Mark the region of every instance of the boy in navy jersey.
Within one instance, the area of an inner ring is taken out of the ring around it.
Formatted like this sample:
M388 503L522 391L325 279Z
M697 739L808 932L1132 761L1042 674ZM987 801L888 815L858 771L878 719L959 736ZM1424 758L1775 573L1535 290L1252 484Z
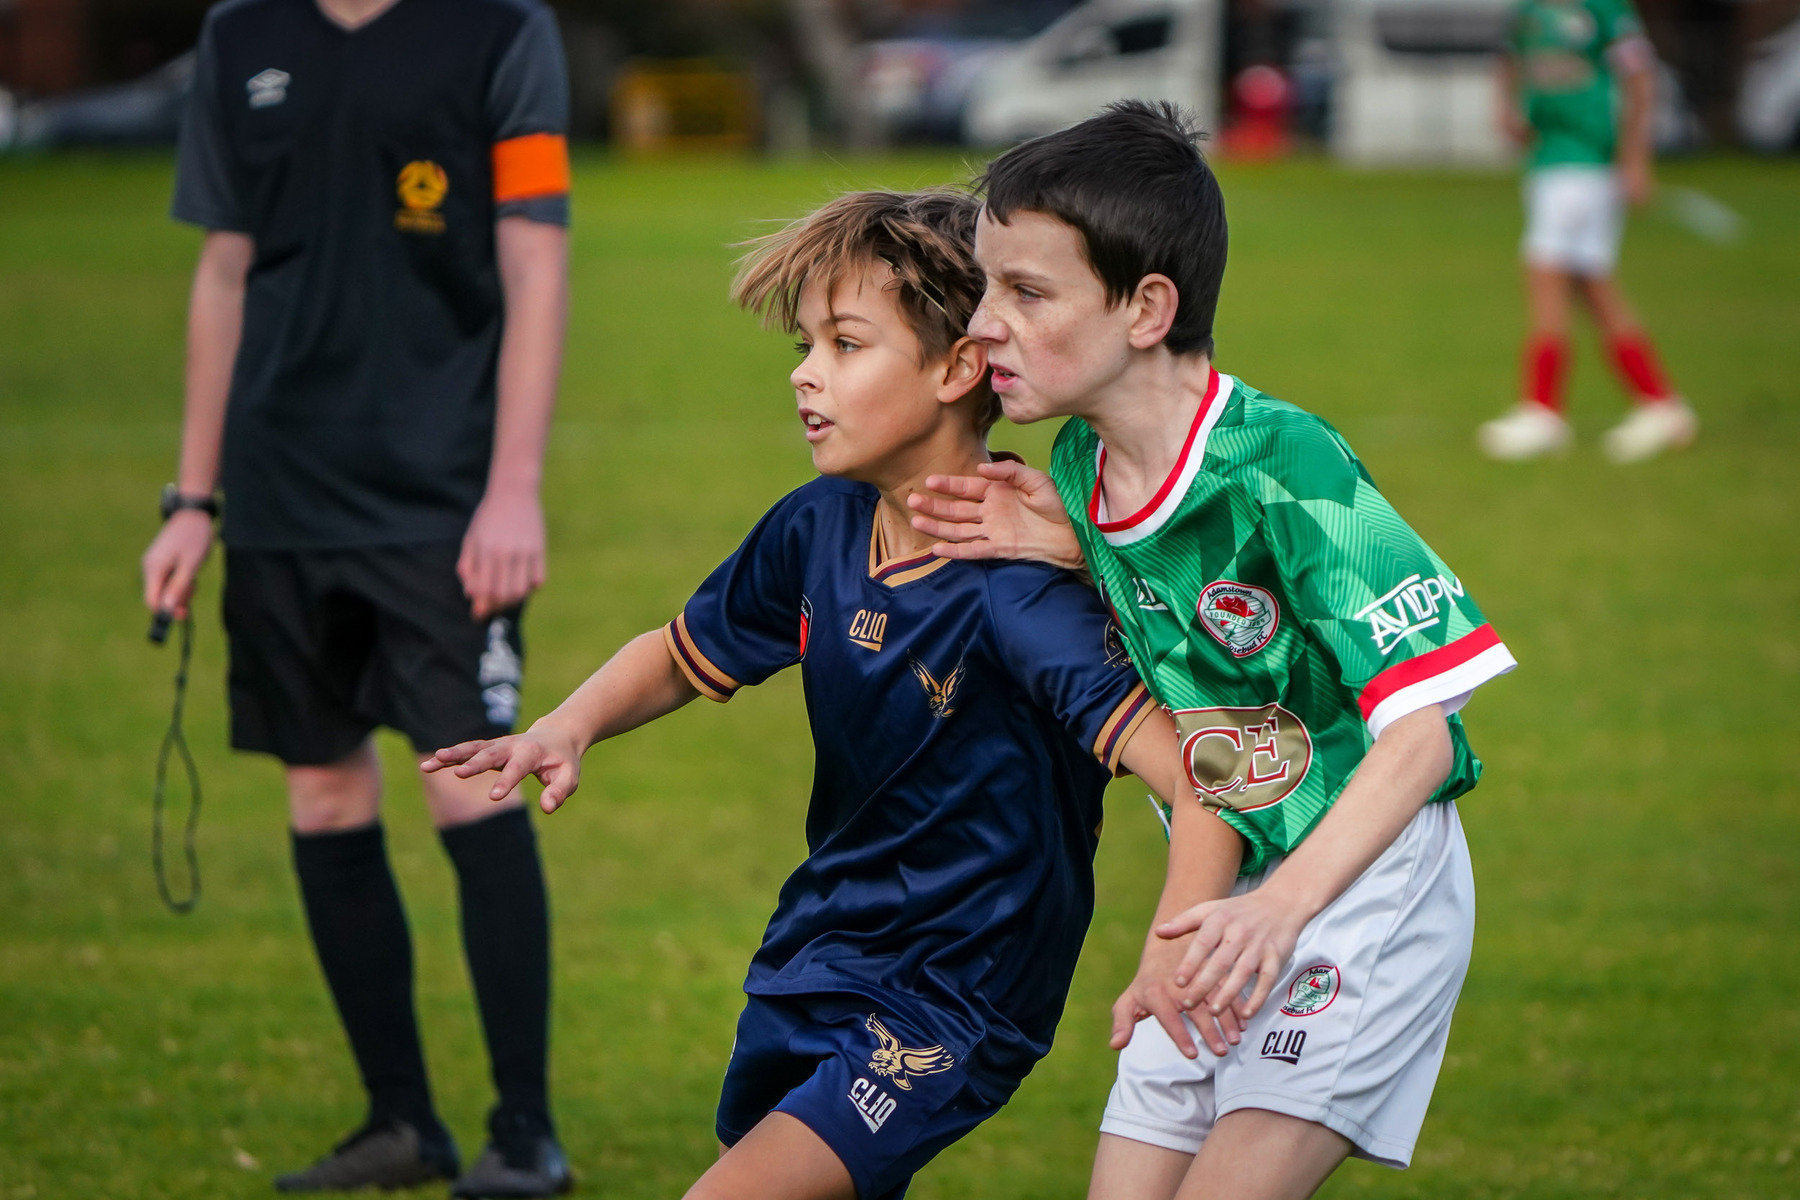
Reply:
M1076 575L1032 563L958 563L934 557L909 522L906 499L932 473L968 472L991 459L984 438L997 415L982 348L962 334L983 287L969 250L978 206L962 193L850 194L757 246L735 287L738 301L803 337L792 381L818 478L779 501L666 628L640 636L526 734L440 750L424 769L501 773L492 794L503 798L529 774L545 783L540 805L553 812L575 789L584 750L703 695L717 701L799 663L817 752L806 860L787 881L745 985L748 996L716 1115L722 1157L688 1192L689 1197L898 1197L926 1161L999 1109L1050 1046L1093 906L1092 866L1106 781L1123 765L1169 799L1186 795L1172 720L1149 700L1096 593ZM1214 897L1228 893L1243 851L1238 835L1194 803L1176 804L1177 820L1204 824L1185 865ZM1236 1032L1229 1018L1203 1035L1221 1051ZM1184 1025L1171 1003L1162 1014L1176 1037Z

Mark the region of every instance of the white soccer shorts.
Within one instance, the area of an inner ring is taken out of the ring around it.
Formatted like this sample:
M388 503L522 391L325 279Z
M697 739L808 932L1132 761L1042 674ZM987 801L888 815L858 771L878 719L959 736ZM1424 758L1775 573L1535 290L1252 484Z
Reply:
M1549 167L1530 172L1523 183L1527 222L1521 250L1526 263L1589 277L1609 277L1616 267L1624 226L1624 196L1617 172L1610 167L1573 165Z
M1468 851L1454 802L1428 803L1389 848L1336 900L1306 926L1278 985L1229 1054L1216 1059L1196 1037L1200 1058L1186 1060L1154 1018L1141 1021L1123 1053L1101 1131L1189 1154L1197 1153L1218 1117L1245 1107L1270 1110L1325 1125L1354 1143L1353 1155L1398 1168L1408 1167L1440 1069L1454 1008L1470 960L1474 919L1474 888ZM1262 873L1239 881L1235 895L1259 886L1280 860Z

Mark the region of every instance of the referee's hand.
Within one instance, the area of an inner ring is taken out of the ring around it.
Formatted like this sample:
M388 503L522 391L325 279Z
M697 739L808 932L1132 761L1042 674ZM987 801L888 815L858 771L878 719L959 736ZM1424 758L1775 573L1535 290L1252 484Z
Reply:
M204 512L189 509L172 513L141 559L145 605L151 611L172 613L176 619L186 619L197 576L208 556L213 542L212 518Z
M545 527L541 505L535 493L512 495L488 493L478 507L463 540L457 570L474 618L478 621L519 604L545 581Z

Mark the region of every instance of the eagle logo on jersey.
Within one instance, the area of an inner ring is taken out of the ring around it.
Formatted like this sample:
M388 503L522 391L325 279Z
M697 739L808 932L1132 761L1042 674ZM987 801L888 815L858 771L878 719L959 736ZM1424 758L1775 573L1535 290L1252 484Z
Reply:
M960 661L941 683L916 657L909 656L909 665L924 689L932 715L937 718L947 718L956 711L952 706L958 689L966 673L965 664Z
M1122 632L1116 622L1108 619L1103 639L1103 649L1106 665L1110 668L1118 669L1130 666L1132 661L1123 639Z
M1273 595L1263 588L1228 580L1218 580L1201 591L1197 609L1200 621L1210 634L1236 658L1246 657L1264 648L1273 637L1279 626L1280 608Z
M394 216L395 227L406 232L438 234L444 232L445 220L439 209L448 191L448 176L441 166L429 160L416 160L403 167L397 178L396 191L403 207Z
M900 1090L912 1090L911 1077L940 1073L953 1067L957 1060L941 1044L918 1049L905 1047L875 1014L870 1014L864 1025L875 1037L879 1045L869 1059L869 1069L877 1076L891 1079Z

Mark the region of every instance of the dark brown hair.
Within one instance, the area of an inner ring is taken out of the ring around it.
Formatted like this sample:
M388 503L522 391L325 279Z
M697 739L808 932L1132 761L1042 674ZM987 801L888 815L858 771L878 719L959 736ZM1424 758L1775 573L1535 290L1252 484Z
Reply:
M761 315L766 326L795 331L802 292L816 280L829 292L841 280L879 262L894 273L888 285L904 318L920 343L923 364L945 357L965 332L986 284L973 256L973 235L981 204L967 192L951 189L932 189L912 193L860 192L843 195L779 231L749 241L730 294L736 303ZM978 395L977 429L984 434L1001 415L998 400L984 378L973 391Z
M1163 343L1175 354L1213 353L1213 326L1227 256L1228 232L1222 193L1198 146L1201 135L1191 117L1172 103L1131 100L1109 104L1100 114L1070 128L1022 144L995 159L979 182L990 218L1004 224L1018 211L1038 212L1066 223L1080 233L1089 263L1105 287L1109 307L1130 298L1145 275L1160 273L1172 279L1178 292L1177 312Z

